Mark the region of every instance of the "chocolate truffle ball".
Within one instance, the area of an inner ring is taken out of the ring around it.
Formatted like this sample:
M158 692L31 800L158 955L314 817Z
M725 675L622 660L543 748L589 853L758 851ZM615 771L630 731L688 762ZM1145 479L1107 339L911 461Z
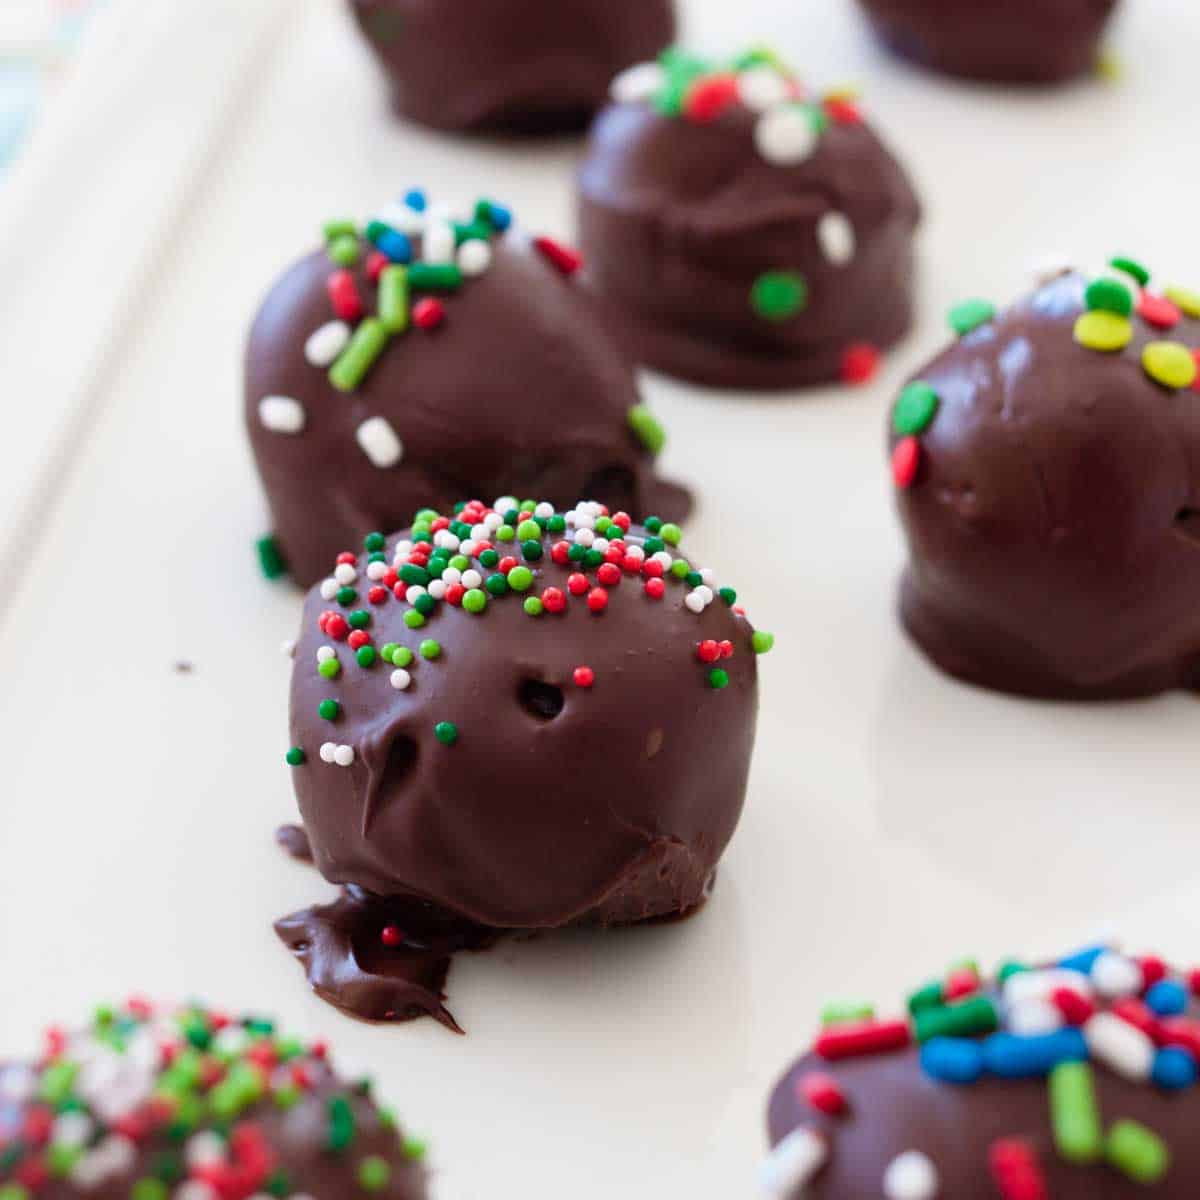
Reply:
M742 809L757 715L756 654L771 648L772 637L752 629L731 589L681 555L678 527L650 517L642 528L592 502L565 511L507 497L490 508L476 501L443 515L425 511L412 530L386 540L372 533L357 559L348 554L306 601L291 690L292 778L312 855L327 880L350 887L339 908L289 918L279 931L305 962L314 987L333 1002L366 1016L399 1019L425 1010L452 1024L438 1000L446 955L458 930L469 941L499 930L542 930L582 923L612 925L687 914L704 902ZM441 975L419 959L433 926Z
M1121 258L1110 276L1060 275L1000 316L980 300L967 302L950 315L961 336L906 386L892 412L889 432L898 504L911 555L901 588L901 618L910 635L938 666L963 679L995 689L1049 698L1106 699L1200 686L1200 397L1193 388L1200 335L1200 295L1180 289L1152 290L1141 265Z
M969 5L953 0L860 0L880 38L895 52L932 70L980 80L1024 84L1052 84L1088 73L1096 67L1100 39L1118 0L973 0Z
M604 99L610 78L624 67L656 54L673 40L675 29L673 0L468 0L350 0L354 14L388 74L395 110L407 117L444 130L538 134L581 130Z
M880 352L908 330L912 311L913 235L920 209L905 172L862 118L858 104L846 94L810 92L777 58L759 51L724 67L673 52L621 75L612 86L613 104L599 115L579 177L579 221L588 283L605 303L611 323L638 362L708 386L781 388L871 377Z
M287 568L305 586L318 578L339 551L358 544L365 530L400 528L424 504L448 505L468 491L493 495L513 485L566 505L586 492L615 507L677 519L690 507L685 491L655 481L652 461L664 442L663 430L639 399L631 368L593 314L591 303L575 280L576 252L546 237L528 239L513 230L507 209L481 200L470 221L451 221L416 191L363 227L341 220L326 225L326 248L310 254L286 272L266 297L251 330L245 363L245 417L274 522L274 537L259 545L268 574Z
M1200 1109L1196 1087L1200 1040L1200 1006L1194 998L1196 980L1173 972L1157 957L1135 958L1098 946L1033 969L1012 961L1002 966L994 982L984 982L969 963L913 991L904 1018L875 1018L862 1012L830 1011L812 1049L787 1072L771 1095L767 1120L772 1151L761 1168L764 1194L791 1200L923 1200L995 1197L999 1200L1128 1200L1144 1196L1183 1200L1200 1192L1200 1141L1193 1134Z
M43 1047L28 1063L0 1063L0 1195L6 1200L248 1200L252 1197L424 1200L427 1194L422 1144L403 1135L389 1111L376 1106L368 1080L338 1078L323 1046L278 1034L273 1023L256 1016L237 1019L197 1006L157 1012L145 1001L132 1000L123 1007L98 1009L89 1027L71 1036L56 1028L48 1029Z

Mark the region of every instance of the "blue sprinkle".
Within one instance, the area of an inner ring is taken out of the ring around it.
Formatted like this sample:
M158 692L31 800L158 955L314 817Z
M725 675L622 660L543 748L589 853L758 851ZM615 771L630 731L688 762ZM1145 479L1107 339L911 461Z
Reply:
M1101 944L1080 950L1059 960L1057 964L1059 968L1077 971L1089 976L1097 959L1109 950L1108 946Z
M1156 1014L1161 1017L1181 1015L1187 1011L1188 1003L1188 993L1182 984L1173 980L1162 980L1151 987L1145 997L1145 1003Z
M1006 1078L1031 1078L1047 1076L1055 1066L1067 1061L1087 1061L1089 1056L1086 1041L1081 1031L1075 1028L1065 1028L1051 1033L1028 1036L1000 1033L989 1036L982 1043L984 1066L989 1073Z
M375 240L376 247L382 253L393 263L409 264L412 260L412 247L410 239L404 234L398 231L388 228Z
M420 213L426 211L427 205L427 200L425 192L420 189L412 189L405 194L404 201L407 206L414 211Z
M975 1082L983 1072L983 1053L978 1041L962 1038L936 1037L931 1039L922 1046L920 1054L921 1066L927 1075L944 1082L967 1084Z
M1199 1073L1196 1061L1190 1052L1180 1047L1167 1046L1157 1051L1153 1062L1152 1075L1153 1082L1161 1088L1171 1090L1182 1090L1192 1087L1196 1082Z
M487 205L488 219L496 231L502 233L508 230L512 223L512 213L510 209L488 200Z

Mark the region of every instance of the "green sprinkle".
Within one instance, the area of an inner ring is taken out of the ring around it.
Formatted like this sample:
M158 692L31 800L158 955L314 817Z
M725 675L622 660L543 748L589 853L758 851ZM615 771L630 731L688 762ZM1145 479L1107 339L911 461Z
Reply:
M340 238L349 236L358 237L358 227L354 221L346 219L334 219L325 223L323 227L323 239L328 244Z
M690 570L684 578L688 586L694 588L700 586L703 582L703 577L698 571Z
M644 523L644 527L649 534L658 534L662 527L663 523L659 517L655 516L648 516Z
M508 585L506 577L501 573L497 572L488 576L485 582L485 586L488 592L494 596L500 596L506 593L508 589Z
M372 620L371 614L366 610L359 609L349 613L347 619L349 624L353 629L360 630L367 628L371 624Z
M997 982L1002 985L1010 978L1016 975L1028 972L1030 969L1026 964L1013 960L1006 960L999 968L997 974Z
M929 427L937 413L939 405L939 397L932 387L926 382L918 380L907 385L902 391L893 411L892 428L900 436L919 436Z
M596 518L594 527L596 533L603 536L607 536L608 531L612 526L612 520L607 516L602 515Z
M1140 286L1145 287L1149 282L1151 277L1150 273L1142 264L1131 258L1118 256L1111 259L1109 265L1115 269L1121 271L1134 279Z
M405 612L402 618L407 628L415 630L423 627L426 623L427 617L417 609L413 608Z
M418 263L412 265L408 270L410 288L415 291L454 291L462 286L462 273L456 265Z
M405 333L409 324L410 307L409 302L408 270L405 266L393 265L382 269L379 282L378 303L379 318L389 334Z
M586 555L586 548L579 543L572 543L568 550L568 557L570 561L577 562L582 561Z
M360 256L359 242L356 234L345 234L337 237L330 242L327 247L327 252L330 258L336 265L346 268L351 267L357 264Z
M718 690L723 689L728 686L729 680L728 674L724 669L718 668L713 668L709 673L708 679L711 687Z
M807 285L802 275L789 271L770 271L761 275L755 280L751 292L751 305L755 312L768 321L777 322L785 321L803 310L807 302Z
M52 1176L59 1178L64 1178L69 1175L84 1153L83 1147L64 1143L52 1143L46 1151L46 1162Z
M1121 282L1109 279L1098 279L1091 282L1085 290L1085 302L1089 310L1108 311L1127 318L1133 311L1133 298L1129 289Z
M384 644L380 651L380 655L385 663L392 663L393 659L393 654L400 648L398 644L393 642L389 642Z
M673 546L677 546L682 538L682 531L678 525L671 523L662 524L660 531L660 535L663 541Z
M275 579L285 574L287 569L285 560L277 540L273 535L269 534L257 539L255 544L260 570L267 579Z
M336 594L336 599L338 603L344 607L354 603L357 599L357 592L353 587L347 586L339 588Z
M458 735L458 731L455 723L443 721L436 724L434 730L435 736L439 742L448 746L452 745L457 741Z
M469 612L476 614L482 613L487 605L487 593L477 588L471 588L462 596L462 607Z
M70 1094L79 1069L77 1064L61 1060L48 1066L43 1073L39 1090L39 1098L52 1105L56 1105L66 1100ZM104 1024L98 1020L96 1024Z
M732 587L722 587L718 590L718 594L724 603L732 607L736 602L737 598L737 593Z
M643 546L646 555L650 556L665 549L666 544L660 537L654 536L650 536L645 539ZM661 522L659 522L659 528L661 528Z
M489 241L493 231L489 223L477 220L470 223L453 222L452 227L455 234L456 246L460 246L466 241L472 240Z
M629 425L644 447L653 455L659 454L665 446L666 438L665 430L646 405L639 404L631 407L628 411Z
M427 1155L427 1144L424 1140L413 1137L406 1137L403 1142L402 1149L403 1156L410 1161L420 1161Z
M1132 1120L1124 1119L1114 1123L1110 1129L1105 1144L1105 1154L1108 1162L1138 1183L1147 1184L1157 1183L1166 1173L1170 1165L1169 1151L1163 1141L1146 1127Z
M525 592L532 586L534 577L532 572L528 567L518 566L508 572L507 581L509 587L516 592Z
M169 1192L168 1185L159 1179L147 1177L138 1180L133 1185L130 1192L130 1200L168 1200Z
M433 660L438 658L441 654L442 648L439 642L433 639L426 639L421 642L418 649L421 657L427 660Z
M373 646L369 645L360 646L356 653L356 659L360 667L369 668L375 664L377 657L377 652Z
M414 660L414 655L411 649L405 646L396 646L390 660L394 666L402 668L410 665Z
M463 572L470 568L470 559L464 555L458 554L450 558L449 566L454 568L461 572Z
M339 718L341 711L341 706L337 700L328 698L321 700L318 706L318 713L320 717L326 720L333 721Z
M385 548L386 540L383 534L379 532L372 532L367 535L364 540L364 548L369 552L380 552Z
M934 1037L970 1037L993 1032L998 1028L999 1022L995 1004L991 998L986 996L975 996L948 1006L939 1006L922 1009L914 1014L915 1034L917 1042L923 1044Z
M564 516L556 513L549 518L548 525L548 530L553 533L559 533L565 530L566 524Z
M686 560L682 559L676 559L671 565L669 569L672 576L678 579L683 579L687 577L690 572L690 567Z
M430 581L430 574L425 568L413 563L405 563L400 568L398 573L401 580L411 585L426 586Z
M496 539L503 542L513 541L515 537L515 530L511 524L506 523L497 528L495 535Z
M537 539L540 543L541 533L541 527L533 519L528 519L520 522L516 530L517 538L523 542L532 539Z
M525 598L523 605L524 612L528 615L534 617L542 615L544 608L543 603L539 597L534 596L530 596Z
M521 548L523 556L527 561L536 561L542 558L544 550L541 541L529 540L522 543Z
M959 336L965 336L977 328L993 319L995 315L995 307L990 302L979 299L969 299L953 307L948 314L948 321L951 328Z
M436 607L437 602L431 594L427 593L422 593L415 598L413 602L413 608L418 612L425 616L431 615Z
M340 662L335 656L324 660L318 664L318 673L323 677L327 679L331 679L335 678L340 674L341 668Z
M388 332L382 321L376 318L367 318L360 323L347 346L329 370L329 380L336 389L343 392L352 392L365 377L384 350L388 340Z
M875 1009L873 1005L863 1002L829 1002L822 1008L820 1016L821 1025L826 1027L836 1025L857 1023L874 1019Z
M388 1163L383 1158L376 1156L370 1156L361 1161L358 1168L357 1176L360 1186L367 1191L382 1191L388 1184L391 1177L391 1169Z
M300 747L294 746L288 749L285 758L288 765L295 767L305 764L306 756L304 750Z
M1103 1136L1100 1114L1095 1093L1092 1069L1087 1062L1063 1062L1054 1067L1049 1077L1051 1119L1056 1148L1061 1156L1071 1163L1082 1165L1096 1162L1103 1154Z
M934 981L925 985L909 995L907 1002L908 1011L914 1016L920 1012L942 1006L944 998L944 990L941 981Z
M752 648L755 654L764 654L769 652L773 648L775 641L774 635L764 631L756 630L752 635Z
M489 568L494 567L498 564L500 556L496 550L492 549L486 549L479 556L479 560L482 565Z
M605 561L605 554L596 548L587 548L582 559L587 567L596 567Z

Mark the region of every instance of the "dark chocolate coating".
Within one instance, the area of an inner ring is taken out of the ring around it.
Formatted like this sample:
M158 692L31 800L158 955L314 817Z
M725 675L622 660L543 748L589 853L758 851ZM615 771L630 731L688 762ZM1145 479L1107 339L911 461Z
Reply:
M442 601L422 629L410 632L401 619L405 604L391 600L373 611L371 633L377 646L396 641L415 650L423 638L437 639L442 651L435 661L414 660L408 690L392 688L387 665L359 668L339 643L343 672L332 681L316 673L316 652L329 642L317 620L330 605L315 588L306 601L292 682L290 736L308 760L293 771L293 782L316 864L328 881L356 886L380 899L416 897L478 927L531 930L585 923L619 924L690 911L702 902L742 810L756 721L757 671L749 623L718 598L698 615L684 607L685 585L672 579L662 600L648 598L637 575L610 589L607 610L594 615L581 597L570 597L566 612L530 617L515 593L492 600L480 616ZM734 655L721 661L729 686L713 689L695 648L704 639L732 642ZM570 569L550 561L551 533L545 556L534 563L533 596L549 585L565 589ZM320 761L318 748L327 741L353 746L356 760L346 768ZM322 699L338 698L343 710L333 723L317 715ZM458 741L445 746L434 735L441 721L457 726ZM573 672L582 665L594 670L594 686L577 686Z
M996 689L1047 698L1108 699L1200 686L1200 397L1194 390L1171 391L1150 379L1141 366L1145 344L1165 338L1200 347L1200 322L1185 317L1171 332L1154 331L1135 315L1133 343L1115 355L1076 344L1072 327L1083 309L1083 278L1067 274L957 342L917 373L941 398L937 415L923 435L919 477L896 496L911 555L901 586L901 617L910 635L939 667L968 681Z
M970 0L860 0L880 38L895 52L932 70L979 80L1025 84L1052 84L1088 73L1096 64L1100 39L1118 0Z
M491 269L445 299L446 322L432 333L413 328L389 345L358 388L347 396L331 386L325 369L309 364L303 348L311 333L335 318L325 283L335 268L323 250L309 255L286 272L267 296L251 329L245 363L245 419L271 510L275 533L293 578L306 587L329 569L337 552L360 545L365 531L406 526L423 505L447 506L469 493L491 498L510 489L565 505L586 494L634 515L679 519L691 505L685 492L655 480L652 456L631 430L627 412L640 401L632 371L598 322L583 289L544 260L519 233L492 240ZM374 415L386 418L404 444L403 460L390 468L376 467L354 438L359 424ZM257 412L260 399L276 394L297 400L306 412L306 426L300 434L280 434L264 427ZM367 313L375 312L377 289L367 276L365 250L354 272Z
M351 0L352 10L388 75L397 112L441 130L540 134L581 130L605 99L610 79L626 66L654 56L675 38L675 18L673 0L415 0Z
M808 159L790 167L772 164L758 152L753 134L759 114L736 104L711 124L663 115L646 103L612 105L598 117L579 177L579 222L588 283L604 301L612 324L636 360L676 376L711 386L772 389L839 380L845 349L858 342L885 349L907 333L912 317L913 231L919 219L919 205L903 169L866 124L831 124ZM751 307L752 287L760 274L781 270L799 272L809 287L806 308L784 321L768 321ZM817 236L820 218L836 211L849 219L857 240L853 259L839 266L825 257Z

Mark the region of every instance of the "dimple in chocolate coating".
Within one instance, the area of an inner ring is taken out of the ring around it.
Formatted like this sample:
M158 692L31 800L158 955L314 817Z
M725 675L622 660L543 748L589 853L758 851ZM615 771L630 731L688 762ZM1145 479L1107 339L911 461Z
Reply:
M1118 0L971 0L860 0L880 38L895 52L935 71L987 81L1028 84L1051 84L1085 74L1095 67L1100 39Z
M579 176L579 223L588 283L604 301L612 325L637 360L673 375L711 386L777 389L839 380L847 347L861 342L883 349L903 337L911 322L914 232L920 207L904 171L867 124L831 124L806 160L788 167L767 161L756 146L754 131L761 114L736 104L710 124L664 115L645 102L612 105L598 116ZM808 288L804 309L784 320L767 320L752 306L752 289L761 274L782 271L799 273ZM818 225L830 215L847 219L855 237L850 261L833 262L822 247Z
M1049 698L1109 699L1200 685L1200 393L1171 390L1151 380L1140 362L1145 344L1165 338L1200 347L1200 322L1186 317L1169 333L1153 329L1134 316L1135 337L1128 348L1110 355L1076 343L1072 327L1084 308L1084 279L1066 274L951 346L917 374L939 395L939 411L921 438L922 460L917 479L896 497L911 555L901 586L901 619L914 640L944 671L989 688Z
M673 0L463 0L351 0L352 10L389 76L395 110L427 125L455 131L539 134L581 130L604 100L611 77L628 65L653 56L672 41L676 29Z
M655 479L652 456L630 428L629 409L640 402L632 371L595 316L587 296L516 233L493 239L491 268L445 299L446 324L430 333L413 327L390 343L360 385L347 395L330 384L327 370L305 360L308 337L334 318L326 281L336 268L324 250L310 254L287 271L268 294L252 326L245 358L245 421L272 515L274 531L294 580L307 586L328 570L336 553L358 545L366 530L400 528L425 504L447 506L465 494L495 495L509 487L565 505L584 493L636 514L678 519L691 507L686 491ZM387 420L403 444L403 458L393 466L376 467L355 438L359 425L376 416ZM284 396L301 404L306 425L298 435L266 429L258 411L262 398ZM377 289L368 276L366 242L353 273L367 314L376 311Z

